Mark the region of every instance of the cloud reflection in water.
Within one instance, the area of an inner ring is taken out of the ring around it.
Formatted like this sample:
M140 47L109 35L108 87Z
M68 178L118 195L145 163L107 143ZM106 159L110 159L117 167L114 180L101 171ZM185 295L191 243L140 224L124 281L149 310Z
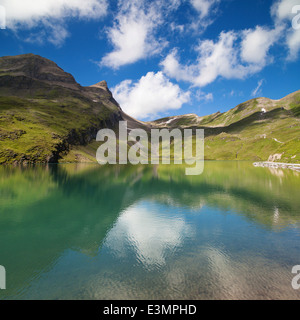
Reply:
M194 233L194 229L186 220L183 214L177 213L175 214L165 207L156 203L141 202L126 209L120 216L114 226L110 231L106 239L105 244L116 256L120 258L126 256L129 250L133 250L137 260L147 268L160 267L166 264L166 256L174 253L182 245L186 238L192 237Z

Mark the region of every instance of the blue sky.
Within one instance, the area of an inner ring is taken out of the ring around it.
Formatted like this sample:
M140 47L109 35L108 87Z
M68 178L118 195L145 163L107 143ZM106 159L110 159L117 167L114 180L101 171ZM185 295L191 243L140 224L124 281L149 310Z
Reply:
M92 85L102 80L106 80L115 97L125 112L141 120L150 120L166 116L195 113L201 116L219 111L224 112L240 103L255 97L264 96L274 99L279 99L292 92L300 89L300 0L156 0L148 1L138 0L0 0L0 23L5 23L6 29L0 29L0 56L28 53L35 53L54 61L66 71L72 73L77 81L84 86ZM1 15L5 11L5 20Z

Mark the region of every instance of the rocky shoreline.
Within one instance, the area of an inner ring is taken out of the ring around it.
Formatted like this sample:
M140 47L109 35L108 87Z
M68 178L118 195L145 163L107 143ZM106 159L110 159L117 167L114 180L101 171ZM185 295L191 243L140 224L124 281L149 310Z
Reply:
M256 167L261 167L278 168L289 169L293 170L298 171L300 172L300 164L286 163L272 162L267 161L263 162L256 162L252 164Z

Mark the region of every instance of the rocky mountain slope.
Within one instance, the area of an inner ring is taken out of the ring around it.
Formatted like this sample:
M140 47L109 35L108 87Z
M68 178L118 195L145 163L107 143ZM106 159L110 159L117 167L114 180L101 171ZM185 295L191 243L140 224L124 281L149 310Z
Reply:
M77 146L85 146L94 141L97 131L104 127L114 128L119 121L126 119L135 127L141 124L126 115L112 96L105 81L99 83L89 87L81 87L71 75L65 72L52 61L33 54L26 54L17 56L1 57L0 62L0 163L55 162L67 155ZM93 160L96 146L92 146L84 151L80 151L70 157L72 161Z

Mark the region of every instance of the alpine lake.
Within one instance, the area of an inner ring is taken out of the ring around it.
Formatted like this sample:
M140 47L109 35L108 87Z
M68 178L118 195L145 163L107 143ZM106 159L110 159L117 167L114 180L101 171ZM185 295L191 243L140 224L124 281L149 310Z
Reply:
M88 299L115 300L138 299L193 300L210 299L300 299L300 291L293 288L293 267L300 264L300 172L290 170L254 167L252 162L226 161L206 161L203 174L196 176L185 176L185 167L176 165L118 166L101 166L97 164L69 164L37 165L24 167L0 166L0 264L6 268L6 290L0 290L0 299Z

